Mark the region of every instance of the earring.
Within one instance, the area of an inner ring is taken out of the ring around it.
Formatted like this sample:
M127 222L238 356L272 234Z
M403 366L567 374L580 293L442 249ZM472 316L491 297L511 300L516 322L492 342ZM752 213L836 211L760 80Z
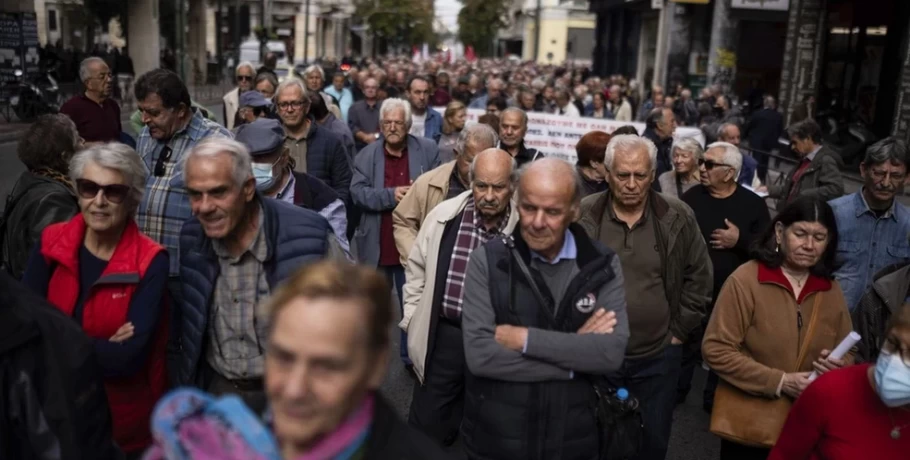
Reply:
M777 243L777 244L775 248L775 253L779 253L780 247L780 243Z

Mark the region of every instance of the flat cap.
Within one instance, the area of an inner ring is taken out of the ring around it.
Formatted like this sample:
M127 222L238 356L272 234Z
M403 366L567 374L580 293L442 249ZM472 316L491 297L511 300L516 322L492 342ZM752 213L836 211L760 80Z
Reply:
M258 91L252 90L250 91L246 91L241 94L239 98L239 107L265 107L270 105L269 101Z
M251 156L256 156L269 154L274 152L283 145L286 135L280 123L276 120L268 118L259 118L253 122L241 125L237 130L234 139L243 144L249 149Z

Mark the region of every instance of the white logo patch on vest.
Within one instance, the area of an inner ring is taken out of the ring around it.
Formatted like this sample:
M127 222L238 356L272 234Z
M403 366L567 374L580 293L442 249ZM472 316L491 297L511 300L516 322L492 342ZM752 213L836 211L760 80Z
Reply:
M585 314L590 313L595 309L596 305L596 296L592 293L588 293L586 296L578 300L575 307L578 311Z

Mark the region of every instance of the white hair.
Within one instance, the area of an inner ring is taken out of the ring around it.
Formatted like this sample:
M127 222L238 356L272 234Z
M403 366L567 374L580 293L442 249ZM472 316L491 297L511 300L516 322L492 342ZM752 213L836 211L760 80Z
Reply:
M297 86L301 91L301 96L305 102L305 103L309 104L309 92L305 85L303 81L297 78L287 78L279 83L275 91L274 96L274 100L277 102L280 95L282 91L288 88Z
M309 66L303 71L303 75L305 78L314 72L317 72L322 80L325 81L325 75L324 70L319 66L314 64Z
M725 142L716 142L707 146L706 151L716 148L723 149L722 163L733 168L735 173L734 179L738 178L740 172L742 168L743 159L740 150L735 145Z
M253 72L255 77L256 70L253 64L249 61L243 61L237 65L235 69L235 73L237 73L243 68L249 68Z
M139 206L144 193L148 174L148 170L145 164L137 152L129 146L118 142L111 142L94 146L79 152L71 159L69 168L70 176L73 181L83 178L84 170L87 164L92 163L105 168L118 171L124 177L125 185L129 186L129 206L133 209Z
M411 113L410 102L399 98L389 98L384 100L380 108L380 121L384 120L387 113L396 109L400 109L403 111L406 125L409 129L412 123L412 117Z
M604 159L604 164L607 170L612 170L614 165L614 158L617 151L625 153L638 149L646 151L649 157L650 165L653 172L657 167L657 147L653 142L646 138L630 134L628 135L620 135L612 137L606 148Z
M101 63L106 65L106 62L102 58L98 57L90 57L81 61L79 69L79 77L81 82L84 82L91 77L90 72L89 66L94 63Z
M196 157L205 157L210 158L222 154L227 154L231 157L233 167L232 176L236 185L241 186L252 177L251 156L247 147L243 144L232 139L221 137L208 137L201 141L182 158L180 167L184 172L190 159Z
M685 138L680 138L674 141L671 151L678 149L684 152L691 153L696 160L704 158L704 150L699 142L693 137L683 137Z

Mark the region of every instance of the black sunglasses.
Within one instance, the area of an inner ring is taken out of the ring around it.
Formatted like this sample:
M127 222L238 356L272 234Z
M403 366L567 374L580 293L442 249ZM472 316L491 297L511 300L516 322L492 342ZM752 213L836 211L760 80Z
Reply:
M699 159L698 161L698 165L700 166L704 166L706 170L711 170L715 167L717 166L721 166L730 167L729 165L723 163L715 162L711 160Z
M166 146L159 155L159 157L155 164L154 173L155 177L161 177L165 175L166 171L166 164L169 160L173 151L170 147Z
M80 197L84 199L92 199L98 195L99 190L103 191L105 198L111 202L117 204L121 204L129 193L130 187L126 185L120 184L100 185L92 181L85 179L76 179L76 188Z
M238 81L253 81L253 77L251 76L242 75L238 75L237 78Z

